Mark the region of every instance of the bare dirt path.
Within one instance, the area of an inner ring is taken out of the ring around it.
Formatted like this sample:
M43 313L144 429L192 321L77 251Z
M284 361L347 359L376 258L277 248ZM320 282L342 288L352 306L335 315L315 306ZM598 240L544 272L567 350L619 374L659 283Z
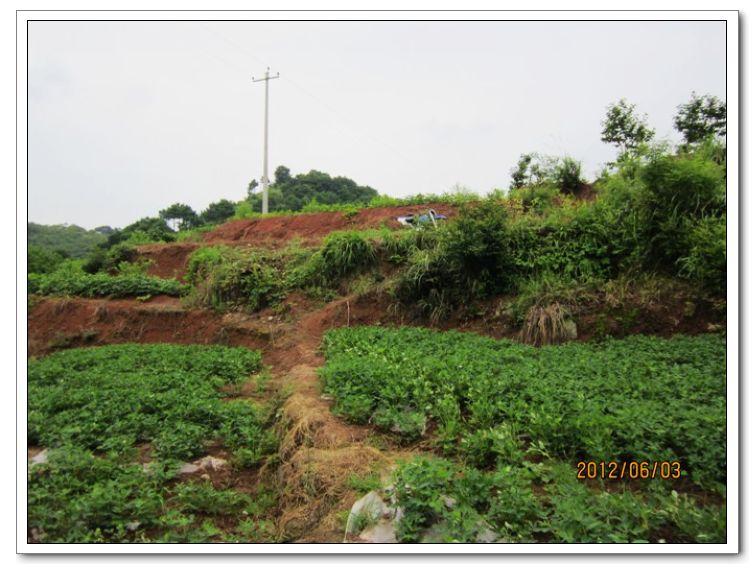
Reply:
M275 480L280 492L279 532L285 539L314 542L341 542L343 538L343 513L348 511L359 496L349 485L349 478L388 467L393 457L369 444L372 431L369 427L351 425L331 413L331 401L321 393L316 369L324 364L324 359L318 352L324 332L331 328L347 325L351 300L345 298L330 303L322 308L303 312L296 321L285 325L273 338L262 356L272 375L269 385L289 395L281 411L281 439L279 454L281 463L276 472Z

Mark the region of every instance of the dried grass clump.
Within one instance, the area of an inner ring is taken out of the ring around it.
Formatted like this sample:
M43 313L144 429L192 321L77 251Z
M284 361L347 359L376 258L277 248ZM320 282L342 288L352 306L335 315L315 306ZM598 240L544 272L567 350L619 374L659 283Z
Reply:
M333 522L333 518L338 512L350 509L359 496L349 485L349 478L355 475L363 475L378 467L385 466L389 461L381 452L372 447L357 445L333 450L309 448L302 448L296 451L290 459L282 464L278 471L277 482L281 494L280 503L281 513L278 525L281 537L288 540L298 539L316 530L332 530L342 535L342 525Z
M338 437L327 432L327 427L330 415L316 399L299 395L294 395L287 400L282 411L283 416L280 428L281 440L279 451L280 459L285 460L291 457L298 448L316 446L320 448L330 448L338 441Z
M525 322L519 335L519 341L537 346L547 345L560 343L574 338L573 322L568 320L568 311L557 302L546 306L532 306L529 310Z

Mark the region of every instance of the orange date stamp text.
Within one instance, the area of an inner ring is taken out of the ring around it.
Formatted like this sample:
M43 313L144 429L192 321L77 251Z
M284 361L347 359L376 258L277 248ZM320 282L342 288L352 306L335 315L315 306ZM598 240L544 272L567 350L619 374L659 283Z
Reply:
M680 478L682 474L681 462L676 461L577 461L577 479L581 480L592 479L625 480L663 479L667 480Z

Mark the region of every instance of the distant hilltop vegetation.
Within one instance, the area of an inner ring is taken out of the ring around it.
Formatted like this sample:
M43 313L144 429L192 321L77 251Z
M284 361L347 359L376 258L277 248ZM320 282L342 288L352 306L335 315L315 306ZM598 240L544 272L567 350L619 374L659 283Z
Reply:
M33 246L59 252L66 257L77 258L83 258L89 255L94 248L105 241L109 235L115 231L109 226L101 226L91 230L87 230L79 226L65 224L47 225L28 222L28 228L27 243L29 247Z

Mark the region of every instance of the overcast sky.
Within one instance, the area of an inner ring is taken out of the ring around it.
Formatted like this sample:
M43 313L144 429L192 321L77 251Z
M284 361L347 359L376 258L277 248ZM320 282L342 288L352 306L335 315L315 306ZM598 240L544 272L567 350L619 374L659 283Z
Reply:
M658 137L677 141L672 120L678 105L688 100L692 91L725 97L725 22L329 22L30 22L29 27L29 220L41 223L74 223L90 228L103 224L121 227L179 201L199 211L220 198L243 199L248 181L262 174L264 84L251 82L269 66L282 77L270 83L270 173L282 163L298 174L314 169L348 177L392 196L448 191L458 183L480 193L509 186L511 169L522 152L572 156L582 161L588 179L616 155L612 147L600 141L601 122L608 104L625 97L647 116Z

